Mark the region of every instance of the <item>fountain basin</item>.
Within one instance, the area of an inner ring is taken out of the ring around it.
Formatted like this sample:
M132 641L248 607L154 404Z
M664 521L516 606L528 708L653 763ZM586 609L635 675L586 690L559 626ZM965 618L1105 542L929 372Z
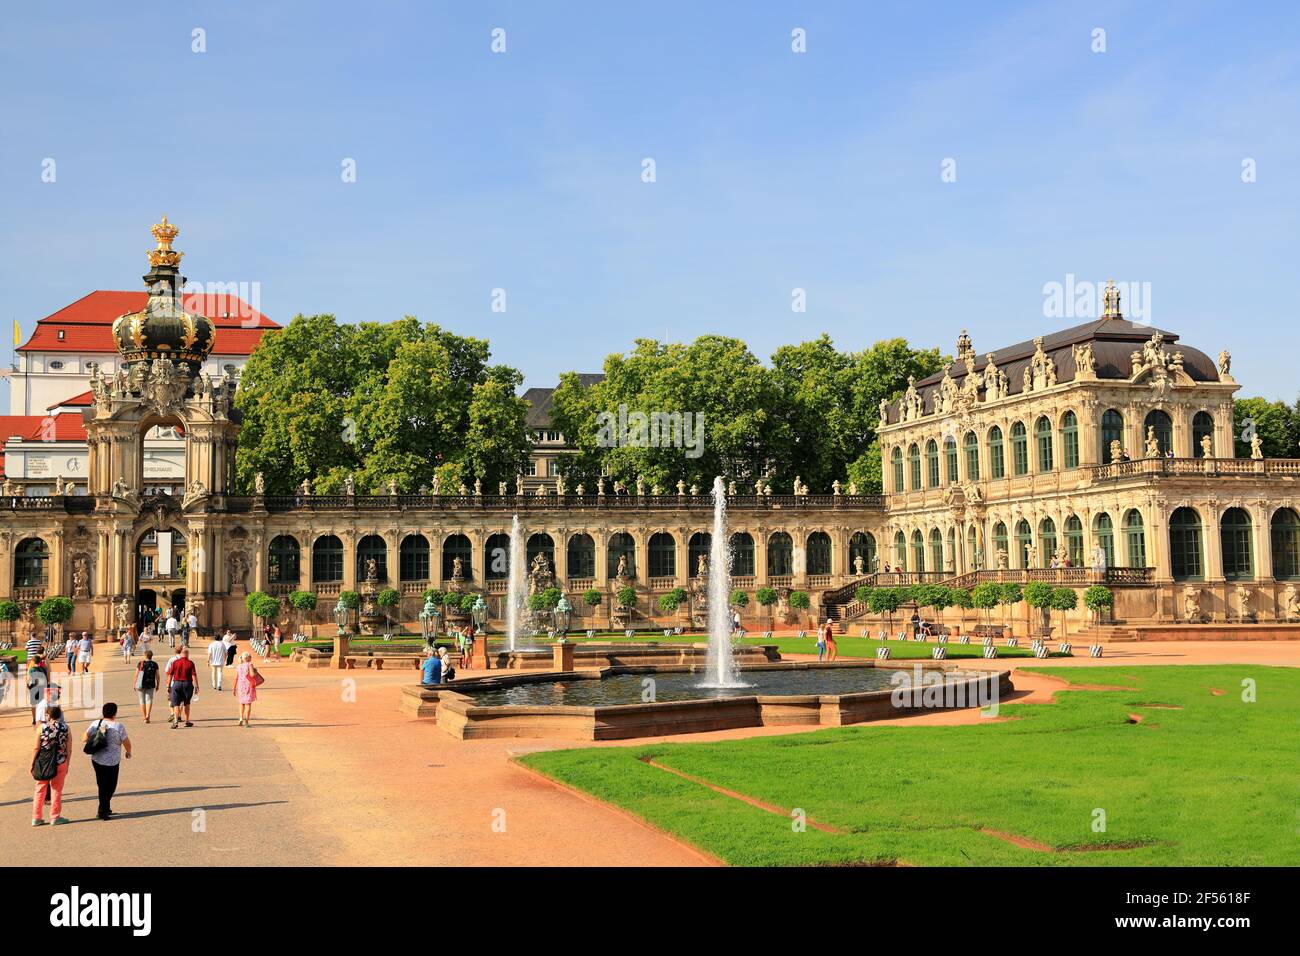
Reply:
M575 643L575 666L582 668L602 668L643 665L702 665L707 655L707 643L680 643L650 642L644 643L612 642L607 644L591 643ZM491 646L493 670L552 670L553 645L549 643L503 651ZM757 664L780 660L776 645L740 645L733 650L739 664Z
M988 705L1013 691L1009 671L963 671L953 664L935 662L913 663L903 666L872 661L846 662L778 662L742 667L738 676L753 687L715 690L693 686L705 678L701 668L682 665L622 666L565 672L512 673L455 682L444 688L404 687L399 709L410 716L435 719L440 727L457 738L546 738L570 740L606 740L673 735L764 726L839 726L936 710ZM926 675L942 693L926 701L920 694L899 694L891 683L898 672ZM655 679L655 702L638 702L642 678ZM547 703L570 698L584 703ZM637 703L625 703L635 688ZM660 683L664 694L681 699L661 699Z

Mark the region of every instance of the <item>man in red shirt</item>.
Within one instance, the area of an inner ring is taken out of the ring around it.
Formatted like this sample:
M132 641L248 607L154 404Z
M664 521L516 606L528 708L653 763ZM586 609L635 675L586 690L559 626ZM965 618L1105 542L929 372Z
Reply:
M188 648L183 646L177 656L171 660L167 666L168 688L171 712L170 722L172 729L176 729L182 719L187 727L193 726L190 716L191 699L197 691L197 667L190 659Z

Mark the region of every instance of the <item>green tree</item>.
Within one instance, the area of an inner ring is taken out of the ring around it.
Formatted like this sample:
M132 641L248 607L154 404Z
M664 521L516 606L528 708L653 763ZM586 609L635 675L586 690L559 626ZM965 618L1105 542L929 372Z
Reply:
M985 621L986 625L991 623L991 610L1002 603L1002 591L1001 586L994 582L986 581L978 584L971 590L972 606L985 612Z
M1103 612L1113 607L1113 594L1110 588L1103 585L1092 585L1085 590L1083 598L1085 606L1091 610L1099 619Z
M1250 457L1252 450L1250 436L1257 433L1261 441L1261 453L1268 458L1296 458L1300 450L1296 447L1300 439L1300 410L1281 401L1270 402L1262 398L1238 398L1234 403L1234 418L1235 452L1238 457Z
M748 606L750 602L749 595L743 590L737 589L732 591L730 602L731 606L735 608L744 608Z
M1053 588L1050 584L1039 581L1027 583L1023 590L1023 597L1028 606L1040 611L1041 623L1045 629L1050 623L1050 613Z
M1065 639L1067 631L1066 626L1066 612L1075 609L1078 604L1078 596L1075 590L1069 587L1056 587L1052 592L1049 601L1050 608L1061 612L1061 625L1060 638Z
M75 610L75 606L72 600L64 596L55 596L44 598L36 608L35 613L38 620L47 626L54 626L59 628L61 633L62 625L70 621Z
M631 586L626 586L619 589L616 596L619 608L630 609L636 607L639 599L635 588Z
M584 603L589 607L595 607L602 603L603 598L600 591L593 588L585 591L583 595Z
M686 591L682 588L673 588L659 597L658 604L661 611L667 614L672 614L677 612L681 605L686 599Z
M868 609L875 614L884 616L886 620L886 631L888 635L892 630L892 615L903 604L899 588L879 587L871 589L867 601Z

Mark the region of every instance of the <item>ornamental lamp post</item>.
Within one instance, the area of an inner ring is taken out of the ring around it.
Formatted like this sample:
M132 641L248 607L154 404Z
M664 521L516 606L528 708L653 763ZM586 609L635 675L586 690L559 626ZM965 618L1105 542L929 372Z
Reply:
M346 632L350 611L340 598L333 610L333 616L337 626L337 633L334 640L334 650L331 661L331 666L337 669L343 669L347 667L346 660L349 650L349 642Z
M553 625L560 641L565 641L571 620L572 608L569 604L565 595L561 594L558 603L552 611Z
M423 638L427 645L433 644L437 634L437 618L438 612L432 594L426 597L424 605L418 616L420 621Z
M471 609L471 618L474 624L476 635L476 639L482 648L484 664L484 669L490 669L490 659L487 645L486 622L488 615L488 608L482 594L479 593Z

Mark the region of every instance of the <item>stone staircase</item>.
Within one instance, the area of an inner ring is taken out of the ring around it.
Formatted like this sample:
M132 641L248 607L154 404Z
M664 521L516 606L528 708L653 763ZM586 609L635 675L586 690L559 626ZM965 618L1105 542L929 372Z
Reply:
M1080 644L1087 644L1104 642L1113 643L1134 642L1139 640L1138 633L1134 629L1115 624L1092 624L1071 634L1070 639L1074 642Z

